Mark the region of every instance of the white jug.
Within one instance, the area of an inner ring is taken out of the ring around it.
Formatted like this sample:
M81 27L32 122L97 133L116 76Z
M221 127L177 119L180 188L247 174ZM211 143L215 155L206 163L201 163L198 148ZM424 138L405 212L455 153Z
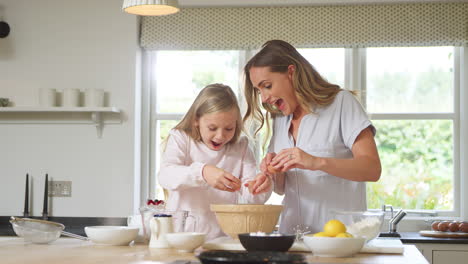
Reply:
M165 233L174 233L173 226L173 220L171 215L162 214L160 215L155 215L150 221L151 236L150 240L149 247L154 248L170 248L170 247L165 237Z

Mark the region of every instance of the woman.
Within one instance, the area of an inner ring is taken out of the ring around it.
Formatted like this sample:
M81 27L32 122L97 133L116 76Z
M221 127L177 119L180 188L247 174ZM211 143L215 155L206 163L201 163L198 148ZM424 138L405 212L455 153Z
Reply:
M333 217L331 210L366 210L366 181L376 181L380 178L381 166L374 138L376 131L362 107L352 93L326 81L302 55L289 43L279 40L272 40L265 43L262 48L247 64L243 70L246 76L245 87L245 95L248 107L243 121L251 119L261 122L256 132L265 124L269 135L269 117L273 118L272 133L267 154L260 166L263 173L275 177L275 192L285 195L283 200L284 208L280 222L280 232L287 233L306 231L319 232L325 223ZM266 110L266 117L262 114L259 99ZM273 175L272 171L279 171Z

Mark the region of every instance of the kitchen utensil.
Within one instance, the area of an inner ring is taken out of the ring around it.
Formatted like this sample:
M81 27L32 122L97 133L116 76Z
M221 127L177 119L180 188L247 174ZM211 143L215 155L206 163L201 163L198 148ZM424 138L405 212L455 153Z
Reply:
M303 239L305 244L309 247L312 252L314 256L325 257L348 257L352 256L360 251L363 247L366 240L364 237L315 237L306 235Z
M104 90L102 89L86 89L85 91L84 106L89 107L103 107L104 105Z
M24 206L23 217L29 217L29 174L26 174L25 194Z
M383 225L384 217L384 212L380 211L347 211L332 210L330 213L331 217L340 221L346 225L347 232L351 234L356 237L365 237L367 242L379 236L380 231Z
M62 106L67 107L78 107L79 105L80 90L75 88L68 88L63 90L62 105Z
M42 218L43 220L47 220L48 218L48 174L46 174L45 181L44 191L43 206Z
M168 242L169 246L176 249L180 252L193 252L193 251L204 243L206 237L206 233L190 232L181 232L177 233L166 233L165 236L167 242Z
M217 221L223 232L235 239L237 239L239 233L262 232L269 233L273 232L277 223L283 207L282 205L247 204L211 204L210 207L211 211L215 212Z
M154 218L150 220L151 237L150 240L149 247L154 248L170 248L170 246L166 239L165 234L174 232L173 222L172 215L163 214L159 214L154 216Z
M9 104L9 98L0 98L0 107L7 107Z
M137 237L139 229L135 227L119 226L85 226L85 232L91 241L97 244L110 245L127 245L131 242Z
M39 91L39 105L45 107L55 107L56 105L56 90L52 88L40 88Z
M275 252L262 251L252 252L241 252L219 251L205 251L196 256L204 264L220 264L224 263L239 264L253 264L274 263L278 264L287 263L291 263L295 264L302 263L306 263L304 255L295 253Z
M62 235L71 237L83 240L88 240L88 238L67 232L63 231L65 227L63 224L58 223L50 221L32 219L28 218L18 218L11 215L10 222L15 232L19 237L23 237L25 241L34 243L43 244L50 243L58 239Z
M160 206L145 206L140 209L141 219L143 230L144 237L148 243L150 239L151 235L150 223L151 219L153 219L155 215L167 214L172 216L174 232L196 232L196 227L198 214L195 212L191 212L184 210L167 210Z
M418 231L421 236L429 237L446 238L468 238L468 233L458 232L449 232L435 231L427 230Z
M294 234L286 235L288 234L269 233L265 233L260 232L256 233L246 233L238 234L239 239L243 247L248 251L280 251L284 252L289 250L295 241L296 235Z

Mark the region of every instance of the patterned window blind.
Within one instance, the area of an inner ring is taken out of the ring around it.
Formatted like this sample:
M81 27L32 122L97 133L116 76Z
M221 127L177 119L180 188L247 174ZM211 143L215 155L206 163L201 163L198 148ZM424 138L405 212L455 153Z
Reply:
M386 4L356 5L273 7L229 8L184 8L177 14L159 17L143 17L140 42L143 48L149 50L188 50L211 49L256 49L269 39L283 39L300 48L343 47L348 48L361 47L420 46L462 46L468 43L468 2L452 3Z

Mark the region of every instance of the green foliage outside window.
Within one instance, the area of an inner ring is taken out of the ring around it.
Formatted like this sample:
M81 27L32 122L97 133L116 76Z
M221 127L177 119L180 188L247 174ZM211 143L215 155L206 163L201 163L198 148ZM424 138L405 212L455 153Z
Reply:
M367 183L368 208L381 208L382 204L390 204L398 208L434 210L453 210L453 132L452 121L446 120L379 120L373 122L377 130L376 140L382 164L382 172L381 179L375 183Z

